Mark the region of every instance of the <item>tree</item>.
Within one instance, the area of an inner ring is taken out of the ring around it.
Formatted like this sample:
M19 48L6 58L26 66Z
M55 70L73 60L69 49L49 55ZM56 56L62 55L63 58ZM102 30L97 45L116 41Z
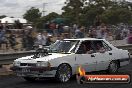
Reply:
M110 0L87 0L87 4L86 2L84 9L83 7L83 18L84 16L83 20L84 18L83 23L85 25L93 25L94 24L95 26L95 23L99 20L102 21L100 17L103 13L111 8L115 3ZM98 17L98 20L96 18Z
M49 14L38 19L36 23L37 28L43 29L44 28L44 24L49 21L49 22L56 18L60 17L60 15L54 12L50 13Z
M72 23L79 23L77 24L88 26L93 25L95 24L97 20L96 18L98 17L98 21L99 19L101 23L102 22L110 24L114 24L123 23L132 24L131 21L132 23L132 3L130 1L126 1L110 0L67 0L66 3L66 7L65 5L62 9L65 11L62 14L63 17L66 17L70 19Z
M41 13L38 8L32 7L28 10L27 11L23 16L23 18L24 18L30 22L36 23L35 22L41 17Z
M0 19L7 17L6 15L2 15L1 14Z
M46 16L43 18L45 22L50 21L51 21L56 18L60 17L60 15L54 12L49 13L47 16Z
M131 24L132 20L132 14L131 7L128 7L130 6L126 3L122 2L118 2L117 4L116 2L116 6L113 6L109 9L105 11L104 12L101 16L102 20L107 23L110 24L116 24L120 23Z
M85 0L68 0L64 3L67 5L62 8L62 9L64 12L62 14L63 17L70 19L72 23L76 23L79 24L80 19L79 19L81 15L83 7L84 4L83 4Z

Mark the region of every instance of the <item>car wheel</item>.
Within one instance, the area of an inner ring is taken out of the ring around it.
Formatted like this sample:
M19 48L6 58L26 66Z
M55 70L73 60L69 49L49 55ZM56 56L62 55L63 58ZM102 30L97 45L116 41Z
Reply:
M69 81L72 75L72 71L70 66L67 64L61 64L58 68L56 74L56 79L60 82L65 82Z
M117 61L112 61L109 66L108 69L109 74L110 73L114 73L118 72L119 66L119 65Z
M33 82L36 81L36 78L30 77L22 77L27 81Z

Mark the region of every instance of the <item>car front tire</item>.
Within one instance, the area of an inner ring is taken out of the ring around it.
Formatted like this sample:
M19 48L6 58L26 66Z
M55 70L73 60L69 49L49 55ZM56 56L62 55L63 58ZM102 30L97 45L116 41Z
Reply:
M71 65L65 64L61 64L58 68L56 73L56 77L54 77L58 80L57 81L65 83L65 82L69 81L72 75L72 70L70 66Z
M111 61L108 68L108 72L110 73L114 73L118 72L119 66L118 62L116 61Z

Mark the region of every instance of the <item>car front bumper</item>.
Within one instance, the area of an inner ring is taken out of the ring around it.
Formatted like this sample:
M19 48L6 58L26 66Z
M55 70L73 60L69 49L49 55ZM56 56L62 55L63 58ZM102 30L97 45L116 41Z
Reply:
M57 67L23 67L13 66L12 68L11 66L11 71L12 69L17 76L28 77L55 77L56 71L57 71Z

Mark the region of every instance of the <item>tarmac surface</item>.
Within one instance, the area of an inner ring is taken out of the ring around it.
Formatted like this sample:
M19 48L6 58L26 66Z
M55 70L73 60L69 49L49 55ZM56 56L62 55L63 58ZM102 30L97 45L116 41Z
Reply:
M60 83L53 79L44 79L34 82L28 82L23 79L24 78L18 77L12 73L13 72L9 70L9 67L12 65L4 65L4 66L0 68L0 88L132 88L132 82L124 84L107 84L109 83L105 84L107 83L95 84L90 83L88 84L83 84L81 85L77 84L76 78L74 76L69 82L65 83ZM130 64L126 66L119 69L119 74L130 74L131 80L132 78L132 57L131 60ZM97 73L92 73L95 74L106 74L103 72L95 72ZM121 43L118 42L118 44L123 44L124 46L124 42L122 41L120 41ZM114 40L113 43L117 44L116 40L115 42Z
M74 76L69 82L65 83L60 83L53 79L42 79L38 81L34 82L28 82L23 79L24 78L18 77L13 74L13 75L0 76L0 88L132 88L132 82L124 84L107 84L109 83L105 84L107 83L95 84L90 83L88 84L77 84L76 78ZM118 73L121 74L130 74L131 80L132 78L132 58L130 64L124 67L120 68ZM95 74L106 74L103 72L95 72L97 73L92 73Z

